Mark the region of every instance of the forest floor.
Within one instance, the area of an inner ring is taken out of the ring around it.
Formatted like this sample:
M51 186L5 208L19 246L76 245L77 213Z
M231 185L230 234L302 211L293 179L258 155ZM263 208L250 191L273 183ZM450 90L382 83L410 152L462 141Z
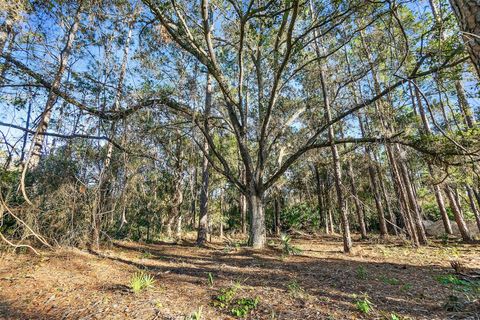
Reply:
M303 250L299 255L283 256L279 239L269 239L269 248L261 251L252 250L231 242L227 245L217 240L203 248L195 247L191 238L178 243L158 242L150 243L116 242L94 254L83 250L65 248L42 253L41 257L24 254L0 253L0 319L196 319L193 314L201 309L201 319L235 319L231 311L246 312L249 319L480 319L480 287L478 282L462 281L451 266L449 261L459 261L463 272L472 274L480 272L480 245L454 244L443 245L440 241L419 249L413 249L398 241L373 239L355 242L355 253L348 255L343 254L341 238L333 236L305 236L293 239L293 245ZM142 270L155 278L154 286L139 293L132 292L130 284L132 276ZM367 313L361 312L362 308L371 310Z

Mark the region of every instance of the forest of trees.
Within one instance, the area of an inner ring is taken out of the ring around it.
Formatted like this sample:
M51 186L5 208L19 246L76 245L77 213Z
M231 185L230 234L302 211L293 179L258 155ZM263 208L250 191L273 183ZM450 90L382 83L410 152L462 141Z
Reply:
M162 238L181 239L185 232L196 231L199 247L208 242L211 236L247 235L249 246L259 249L266 247L268 237L294 231L342 234L344 253L352 250L352 233L365 239L374 234L399 236L417 247L429 244L427 226L441 220L443 236L458 232L464 242L473 243L480 229L480 103L480 6L477 0L396 0L374 1L352 0L209 0L195 1L173 0L60 0L56 1L4 0L0 2L0 139L0 235L4 245L37 247L59 245L97 248L112 239L152 240Z

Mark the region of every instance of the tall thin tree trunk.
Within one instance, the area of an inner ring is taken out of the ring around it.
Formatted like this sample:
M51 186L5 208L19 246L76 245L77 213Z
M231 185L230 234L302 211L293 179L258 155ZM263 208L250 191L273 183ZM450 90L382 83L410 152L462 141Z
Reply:
M462 213L455 198L454 192L453 191L450 186L446 186L445 189L448 198L450 202L453 213L454 213L455 219L459 228L460 233L462 237L465 242L472 242L473 238L467 226Z
M92 213L92 224L91 243L92 249L98 248L100 241L99 237L102 226L101 216L108 206L109 196L112 192L112 179L111 166L113 155L114 145L109 141L107 144L107 151L99 177L98 188L98 201L95 209ZM115 96L113 103L113 111L119 110L123 92L124 81L126 73L130 46L133 30L133 26L135 19L135 13L134 16L129 23L129 28L123 50L123 54ZM115 136L116 124L114 121L110 126L110 130L109 135L112 140ZM120 223L121 227L127 223L124 213L122 214Z
M370 182L370 186L374 196L375 204L377 212L380 230L380 235L383 237L388 234L385 219L383 207L381 200L381 197L377 182L375 169L374 164L374 156L370 146L366 146L365 151L367 155L368 165L368 170ZM365 128L363 124L362 118L359 114L358 119L362 136L362 138L366 136Z
M455 81L455 86L457 95L459 102L461 112L464 119L464 121L468 128L473 128L474 125L476 121L475 120L473 112L466 96L466 94L461 82L458 80Z
M445 204L441 190L440 185L434 183L433 188L434 192L437 203L442 219L445 231L448 234L453 234L450 222L445 206ZM423 126L423 131L431 135L432 133L429 122L426 116L425 109L424 111L422 100L418 89L416 84L414 89L416 101L415 101L419 111L421 118ZM429 162L427 165L429 173L433 180L434 175L434 171L432 166Z
M60 54L60 64L55 74L51 89L48 95L47 101L41 116L39 124L33 139L33 144L30 157L27 161L27 166L31 168L35 168L38 166L45 137L44 133L47 131L51 118L52 112L58 96L53 92L60 88L62 78L66 68L71 52L78 28L80 19L83 2L82 0L79 3L73 22L67 33L65 46L63 48Z
M276 195L274 198L274 210L275 220L274 225L275 223L274 230L276 235L279 236L281 232L281 219L280 214L281 212L279 195Z
M242 234L246 234L247 232L247 211L248 209L246 196L242 193L240 193L239 204L240 213L241 221L241 230ZM241 167L240 171L241 170L240 174L242 183L246 184L245 175L245 171L243 163L241 163L240 165Z
M466 185L468 200L469 198L469 203L476 220L477 227L480 232L480 212L478 207L476 204L475 199L475 195L473 189L468 185Z
M405 184L405 188L408 198L411 211L412 209L413 219L417 232L418 240L421 245L425 245L428 244L428 239L427 239L421 216L415 195L413 190L412 183L408 174L408 169L405 163L405 159L401 159L399 164L400 166L400 172Z
M196 245L204 245L207 239L208 229L208 208L209 186L209 169L210 165L206 155L203 155L202 166L202 178L200 194L199 216L199 220ZM210 74L207 74L207 80L205 96L205 108L204 113L206 119L204 123L204 130L209 133L209 128L208 117L211 111L212 101L212 82ZM203 152L207 155L209 151L209 147L208 143L205 137L203 148Z
M352 242L345 198L343 193L342 178L340 159L337 147L335 143L335 134L333 126L331 124L328 128L328 136L333 160L334 178L337 196L338 205L340 212L340 217L342 226L343 238L343 248L345 253L350 253L352 246ZM320 73L320 82L324 104L325 120L327 123L332 121L332 113L331 108L325 76L325 61L320 61L319 65ZM315 42L315 51L318 59L322 56L321 51L321 47L319 43L319 37L315 28L314 32ZM310 0L310 10L313 18L313 4Z
M391 207L391 204L388 197L387 190L385 185L383 176L381 168L379 163L376 157L375 156L375 160L377 164L376 168L377 174L379 178L379 184L380 188L385 204L386 210L388 214L390 221L392 229L395 235L399 235L396 227L397 223L397 220L395 215ZM387 229L388 231L388 227L387 225Z
M326 229L328 225L327 222L327 217L326 210L324 205L323 196L323 184L320 178L320 174L317 165L314 165L314 169L316 181L317 206L318 210L319 220L320 222L324 222L325 227Z
M338 204L340 211L340 215L342 227L344 252L349 253L352 247L352 243L348 218L348 214L345 199L343 194L341 166L340 163L340 159L337 147L335 143L335 135L333 126L329 126L328 131L328 135L331 146L331 151L333 160L334 178ZM326 86L324 75L323 65L322 64L320 74L320 80L324 103L326 121L329 122L332 120L331 109ZM320 56L319 51L316 55Z

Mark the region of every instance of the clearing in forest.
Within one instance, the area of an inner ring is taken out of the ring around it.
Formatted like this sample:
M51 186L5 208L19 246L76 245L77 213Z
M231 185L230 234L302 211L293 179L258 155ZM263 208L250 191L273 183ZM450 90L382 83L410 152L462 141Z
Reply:
M477 319L480 315L480 284L476 276L480 269L480 247L471 245L434 243L430 246L418 249L402 246L398 242L373 239L357 243L354 254L343 255L341 237L314 236L294 239L289 245L295 255L286 254L279 240L271 239L267 250L257 251L243 247L241 242L229 241L229 245L217 240L203 248L195 247L189 239L178 243L156 242L150 243L116 242L109 248L90 253L76 249L60 249L54 252L45 252L39 257L23 254L3 254L0 261L0 319L234 319L239 318L262 319ZM142 287L141 278L147 281Z

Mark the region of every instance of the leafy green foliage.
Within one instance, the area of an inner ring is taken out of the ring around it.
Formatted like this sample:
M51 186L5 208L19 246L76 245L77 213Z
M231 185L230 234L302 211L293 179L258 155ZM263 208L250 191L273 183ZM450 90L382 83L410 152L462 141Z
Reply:
M257 306L259 302L259 298L257 297L253 299L251 298L243 298L236 300L236 301L235 305L231 308L231 314L237 317L242 318L249 314L250 311L255 309Z
M133 275L130 281L130 286L132 290L135 294L137 294L147 289L153 288L155 283L155 280L153 276L148 274L144 272L138 272Z
M140 254L140 258L143 259L151 259L153 256L153 254L148 251L144 251Z
M436 277L436 280L440 283L444 285L452 286L454 290L464 293L468 297L472 299L480 299L480 281L476 280L466 281L468 280L459 279L456 275L448 274L449 275L444 275Z
M447 311L453 312L457 312L462 311L464 307L464 303L462 302L458 296L453 295L449 295L447 299L443 305L443 308Z
M207 283L209 287L213 287L214 283L214 278L212 274L212 273L209 272L207 276Z
M363 266L359 266L356 270L356 278L361 280L365 280L367 278L368 274L368 273L365 267Z
M214 303L213 302L214 306L218 307L222 309L227 308L233 300L234 299L239 288L239 284L234 285L227 288L224 288L220 290L220 294L216 296Z
M291 296L297 298L302 298L303 296L304 290L294 278L293 280L288 283L287 286L288 291Z
M186 317L185 316L185 320L201 320L202 318L203 306L200 306L199 308L190 315Z
M397 314L393 313L391 313L390 316L390 320L400 320L400 318Z
M282 245L282 250L284 255L297 255L302 253L302 250L296 247L291 244L291 240L292 240L290 236L286 234L282 234L280 238Z
M234 284L234 285L220 290L220 294L216 296L213 305L221 309L228 310L230 314L236 317L243 318L249 314L253 310L258 306L259 301L260 301L258 297L254 298L246 297L237 298L237 294L241 287L239 283Z
M301 203L293 206L288 207L281 211L281 219L283 228L288 229L309 229L313 226L314 227L318 227L319 223L319 217L318 213L317 208L306 203Z
M399 285L400 283L401 282L397 279L392 277L393 278L383 276L381 277L380 278L380 279L383 283L391 285Z
M361 299L356 301L355 304L357 310L363 313L367 314L373 309L373 305L372 304L369 300L367 296L365 296Z

